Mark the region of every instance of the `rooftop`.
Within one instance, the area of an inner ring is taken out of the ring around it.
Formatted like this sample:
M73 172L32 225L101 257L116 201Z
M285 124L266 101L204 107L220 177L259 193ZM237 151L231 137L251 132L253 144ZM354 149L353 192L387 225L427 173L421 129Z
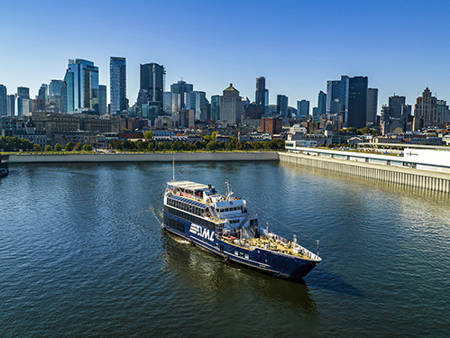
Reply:
M191 190L195 191L196 190L204 190L209 188L208 185L206 185L190 181L175 181L171 182L168 182L168 185L174 187Z

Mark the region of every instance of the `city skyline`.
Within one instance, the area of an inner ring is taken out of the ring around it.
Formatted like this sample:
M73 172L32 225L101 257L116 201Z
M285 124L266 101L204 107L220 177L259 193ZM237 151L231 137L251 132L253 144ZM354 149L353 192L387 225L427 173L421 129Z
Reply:
M40 5L25 1L28 10L20 16L6 15L6 31L0 39L8 52L0 56L0 82L8 88L8 95L19 86L30 87L30 97L35 97L42 83L48 83L53 79L63 79L69 57L91 60L99 67L99 84L109 85L109 56L124 56L127 60L127 97L131 103L136 101L139 85L139 65L153 62L163 65L167 72L165 90L169 90L169 85L181 79L194 84L197 89L205 91L208 97L219 94L232 82L242 95L253 100L255 91L255 78L265 76L271 103L275 103L278 94L289 96L291 104L302 99L316 103L319 90L326 91L326 81L344 74L350 76L369 76L370 87L378 88L378 115L383 104L387 104L389 96L396 94L406 96L408 104L412 104L426 86L436 95L450 102L449 70L446 66L445 57L449 47L439 45L439 53L427 52L447 35L450 27L440 20L449 4L442 1L440 7L430 8L419 2L409 2L407 7L392 2L387 12L381 1L374 4L334 3L327 1L320 4L299 4L286 2L258 7L251 1L240 4L238 12L226 9L221 17L211 15L218 4L197 2L192 7L176 1L171 4L155 2L150 5L160 14L152 20L140 20L148 5L137 0L125 6L103 2L96 3L86 18L86 27L75 26L69 19L74 16L71 5L50 1ZM58 43L42 46L36 42L43 37L30 30L38 21L41 35L50 34L61 39ZM125 11L126 22L136 21L140 24L121 25L120 29L110 33L115 24L112 19ZM255 39L251 25L258 20L272 24L259 26L261 35ZM332 16L346 13L349 19L336 26ZM299 23L293 13L304 10L311 14ZM18 9L15 4L6 4L3 8L8 15ZM29 52L22 55L15 53L25 43ZM93 37L83 44L73 43L85 38L88 33ZM112 17L100 20L96 14L105 12ZM319 14L323 15L320 25L311 25ZM181 33L175 23L178 18L185 29ZM63 22L67 25L60 33L54 29ZM193 37L194 44L189 45L187 37ZM20 39L14 38L18 32L23 32ZM231 1L232 9L239 3ZM28 55L40 55L32 60ZM379 19L380 15L384 18L382 25Z

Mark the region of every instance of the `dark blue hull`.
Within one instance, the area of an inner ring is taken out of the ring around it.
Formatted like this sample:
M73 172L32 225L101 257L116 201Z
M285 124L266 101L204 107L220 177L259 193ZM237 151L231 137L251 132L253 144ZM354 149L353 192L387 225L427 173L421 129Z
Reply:
M280 253L276 253L261 248L257 248L253 250L248 250L239 246L233 245L216 238L214 231L192 223L187 220L173 215L165 211L164 216L163 228L168 231L185 239L193 243L210 252L220 256L227 260L241 264L279 277L291 279L300 279L309 273L318 263L318 262Z

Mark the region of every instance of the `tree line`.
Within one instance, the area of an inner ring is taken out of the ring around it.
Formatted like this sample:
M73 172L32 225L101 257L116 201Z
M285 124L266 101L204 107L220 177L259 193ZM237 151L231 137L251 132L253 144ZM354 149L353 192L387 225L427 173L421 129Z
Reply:
M7 152L21 151L25 151L42 152L42 147L38 144L34 143L28 139L15 137L11 136L0 136L0 150ZM82 144L79 142L74 145L72 142L68 142L64 147L64 151L92 151L93 149L92 145L88 144ZM57 142L53 148L51 145L47 145L43 148L45 152L55 151L57 152L63 150L63 147Z
M183 142L178 140L169 142L165 141L160 142L156 142L151 139L139 140L135 142L128 140L113 140L111 144L112 149L123 151L138 151L142 152L151 151L195 151L199 150L216 151L250 150L277 150L284 149L285 144L284 140L279 139L275 139L268 141L251 141L243 142L234 137L229 141L217 141L215 136L211 135L203 136L201 140L196 140L192 142Z

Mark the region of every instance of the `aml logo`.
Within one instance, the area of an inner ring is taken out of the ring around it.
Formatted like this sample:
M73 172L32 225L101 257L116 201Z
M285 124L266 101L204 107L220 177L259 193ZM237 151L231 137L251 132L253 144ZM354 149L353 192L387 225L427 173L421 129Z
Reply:
M203 227L192 223L189 230L192 233L209 240L210 241L214 241L214 231L204 228Z

